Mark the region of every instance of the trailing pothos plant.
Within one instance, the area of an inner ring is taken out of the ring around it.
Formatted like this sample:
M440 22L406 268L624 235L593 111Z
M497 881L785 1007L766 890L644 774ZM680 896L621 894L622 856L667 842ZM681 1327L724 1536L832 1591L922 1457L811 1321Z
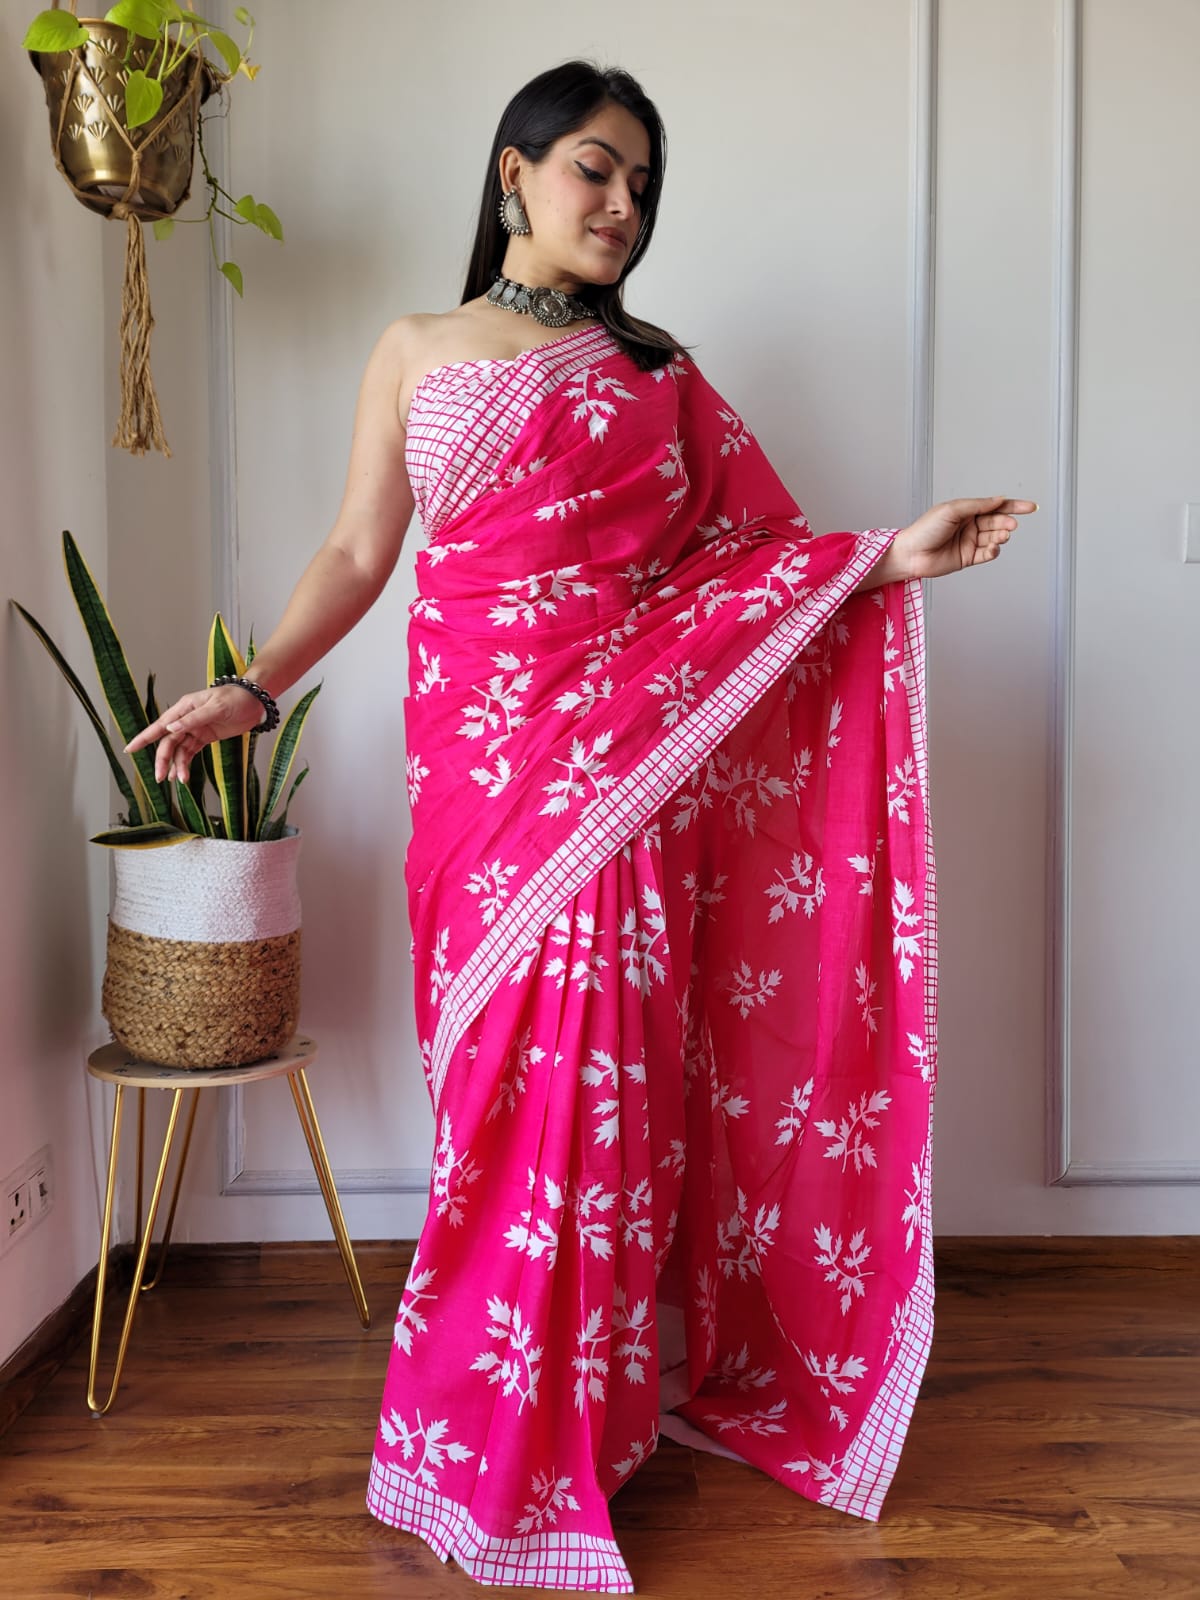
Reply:
M154 48L144 68L132 67L126 55L124 98L125 125L129 132L152 121L162 108L165 82L198 57L211 84L223 86L241 74L253 82L261 67L248 59L256 21L244 6L236 7L233 18L248 32L244 45L194 11L191 0L180 6L176 0L120 0L105 13L102 21L125 29L128 35L152 42ZM215 213L238 225L251 224L281 243L283 228L274 210L248 193L237 199L221 186L212 171L205 152L201 117L198 140L209 205L201 217L178 220L207 222L214 261L240 296L243 292L243 274L235 261L220 262L212 219ZM42 53L59 53L85 45L91 36L86 26L77 19L72 1L71 9L44 9L33 19L22 42L25 49ZM169 239L177 219L169 216L152 223L156 239Z
M93 835L94 844L127 848L170 846L198 836L241 841L265 841L283 837L292 799L308 771L307 763L289 783L302 730L320 684L305 692L276 734L265 787L260 784L255 762L258 734L252 731L210 744L193 760L188 782L156 780L153 748L132 752L132 780L114 751L103 721L85 688L43 627L14 599L13 604L52 657L84 709L99 739L128 810L119 816L120 826ZM89 640L104 698L121 734L127 743L159 716L153 672L148 678L145 699L140 696L103 598L70 532L63 532L64 561L72 592ZM215 615L208 642L207 681L229 674L243 675L254 654L252 631L245 658L238 651L219 612ZM215 791L216 809L209 810L208 787Z

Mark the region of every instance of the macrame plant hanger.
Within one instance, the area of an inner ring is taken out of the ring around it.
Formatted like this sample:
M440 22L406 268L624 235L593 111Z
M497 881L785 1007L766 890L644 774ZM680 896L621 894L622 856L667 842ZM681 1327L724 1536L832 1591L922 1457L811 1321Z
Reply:
M111 444L141 456L151 447L169 457L171 453L165 437L150 366L150 339L153 326L142 224L170 217L188 197L191 179L175 207L163 211L146 202L139 193L142 151L149 139L165 135L180 116L198 115L205 69L200 55L193 55L188 83L172 108L136 146L124 124L102 94L95 98L97 107L129 151L131 166L129 182L123 195L113 202L106 215L127 223L120 331L120 418ZM79 189L61 158L61 144L68 111L83 62L83 45L71 50L72 64L62 100L53 143L54 162L76 197L90 209L97 210L97 194ZM75 14L76 0L71 0L70 11ZM59 0L52 0L52 9L59 9Z

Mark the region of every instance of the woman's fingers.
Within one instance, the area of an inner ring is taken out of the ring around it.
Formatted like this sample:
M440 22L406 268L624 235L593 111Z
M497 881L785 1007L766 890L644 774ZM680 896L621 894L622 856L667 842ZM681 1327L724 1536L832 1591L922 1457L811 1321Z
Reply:
M196 710L192 699L189 695L178 700L123 747L125 753L132 753L161 738L168 733L178 731L186 718L194 715Z

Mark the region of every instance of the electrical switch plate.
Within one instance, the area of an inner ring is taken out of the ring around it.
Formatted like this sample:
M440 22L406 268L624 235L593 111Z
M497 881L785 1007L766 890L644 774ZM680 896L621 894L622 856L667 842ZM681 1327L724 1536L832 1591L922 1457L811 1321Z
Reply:
M3 1212L0 1216L0 1255L21 1241L51 1210L54 1196L54 1174L51 1146L47 1145L8 1175L3 1183Z
M1200 563L1200 503L1189 503L1185 505L1183 559L1185 563Z

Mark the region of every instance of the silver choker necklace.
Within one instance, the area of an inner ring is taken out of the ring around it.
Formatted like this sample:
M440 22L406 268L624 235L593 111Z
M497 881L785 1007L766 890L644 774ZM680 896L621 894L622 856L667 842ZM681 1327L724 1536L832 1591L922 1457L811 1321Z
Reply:
M498 275L486 296L487 302L516 312L530 314L542 325L554 328L561 327L578 318L595 318L597 312L578 299L559 290L546 287L530 287Z

